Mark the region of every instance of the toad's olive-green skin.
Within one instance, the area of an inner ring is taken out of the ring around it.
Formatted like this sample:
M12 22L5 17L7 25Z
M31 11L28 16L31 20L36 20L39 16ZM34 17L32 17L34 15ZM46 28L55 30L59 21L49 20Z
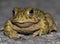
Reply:
M32 34L33 36L33 37L37 35L40 35L49 33L53 30L56 30L56 25L54 21L52 16L50 15L52 14L46 13L45 12L40 10L40 9L28 7L26 8L14 8L13 11L13 16L7 20L4 26L4 30L5 34L11 38L15 38L13 39L17 38L16 39L21 37L25 34Z

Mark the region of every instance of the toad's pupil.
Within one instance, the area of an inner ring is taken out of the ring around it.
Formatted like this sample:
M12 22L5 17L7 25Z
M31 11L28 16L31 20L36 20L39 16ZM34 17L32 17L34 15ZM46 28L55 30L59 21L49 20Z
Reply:
M33 14L33 10L31 10L28 12L32 15Z
M15 11L13 9L12 13L13 11L13 17L15 15Z

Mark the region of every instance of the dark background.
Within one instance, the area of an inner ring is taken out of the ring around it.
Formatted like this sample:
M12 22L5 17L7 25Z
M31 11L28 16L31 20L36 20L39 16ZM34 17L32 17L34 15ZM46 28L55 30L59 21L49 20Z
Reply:
M1 27L4 26L5 21L12 16L12 11L14 7L21 7L22 8L27 7L31 7L38 8L45 11L46 12L48 12L52 14L52 16L53 16L58 28L57 27L59 33L60 31L60 0L0 0L0 25ZM24 44L24 41L23 43L21 42L20 41L21 44ZM28 44L29 44L27 41L25 44ZM12 43L10 42L9 44L12 44L13 42ZM0 42L0 43L4 44L1 42ZM16 44L20 44L19 43L19 42L18 43ZM36 42L38 44L40 43ZM32 43L35 44L34 42ZM5 43L7 44L9 43ZM32 44L31 42L30 44L31 44ZM4 39L5 39L5 38L4 37Z

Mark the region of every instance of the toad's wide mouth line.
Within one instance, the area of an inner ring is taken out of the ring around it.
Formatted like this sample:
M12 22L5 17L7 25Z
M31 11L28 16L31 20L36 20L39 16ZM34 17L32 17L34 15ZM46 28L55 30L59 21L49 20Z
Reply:
M26 28L38 23L39 21L40 20L36 21L13 21L12 23L17 26L21 28Z

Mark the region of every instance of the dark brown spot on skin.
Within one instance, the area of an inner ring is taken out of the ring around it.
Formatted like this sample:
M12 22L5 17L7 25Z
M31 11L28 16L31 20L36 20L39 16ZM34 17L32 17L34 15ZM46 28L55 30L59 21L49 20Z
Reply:
M29 16L30 19L32 19L32 16Z

